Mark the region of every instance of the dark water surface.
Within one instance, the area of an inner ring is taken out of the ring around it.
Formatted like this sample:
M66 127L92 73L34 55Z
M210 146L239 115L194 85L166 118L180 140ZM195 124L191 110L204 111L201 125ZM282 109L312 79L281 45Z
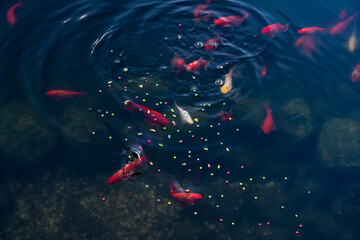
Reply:
M355 239L359 239L360 193L360 83L351 81L351 75L359 60L360 48L349 49L349 39L352 35L360 42L360 20L355 18L341 35L319 33L306 37L311 49L293 44L302 36L296 32L301 28L315 26L330 28L340 22L339 13L346 8L348 17L360 10L360 4L357 0L305 1L213 1L206 7L211 13L210 21L194 21L193 11L203 1L140 1L39 1L23 0L24 7L15 10L17 22L11 26L6 19L8 9L18 2L6 0L0 4L0 50L0 180L0 239ZM127 148L135 149L140 145L150 162L143 173L126 181L111 185L107 183L108 178L123 166ZM148 124L141 113L123 110L126 99L164 114L170 122L166 127ZM170 195L170 183L177 180L184 188L202 195L202 200L184 208ZM174 55L189 63L201 58L210 62L207 68L194 73L173 70L170 62ZM250 15L241 25L227 28L213 25L214 19L230 15L242 17L247 11ZM277 22L283 24L289 23L288 30L272 37L261 34L263 27ZM49 90L69 90L82 92L84 96L60 99L45 95ZM276 130L267 135L261 130L266 114L265 104L270 106ZM194 46L199 42L204 43L216 36L220 38L215 52ZM232 68L233 89L224 95L220 85ZM175 102L189 113L195 121L193 125L182 122ZM260 76L263 65L267 68L267 76Z

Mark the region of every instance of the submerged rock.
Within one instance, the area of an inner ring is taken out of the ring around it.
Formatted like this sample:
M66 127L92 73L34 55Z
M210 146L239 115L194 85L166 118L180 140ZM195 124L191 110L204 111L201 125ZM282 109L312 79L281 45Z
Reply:
M11 163L19 166L37 164L41 163L44 157L54 148L56 140L56 134L45 121L38 116L36 112L25 105L21 103L10 103L0 108L0 151L5 154L5 159L11 159Z
M330 167L360 167L360 122L350 119L335 118L331 120L324 124L320 135L319 144L319 151L321 156L321 160L325 163L324 164Z
M308 107L305 102L301 99L295 99L290 101L281 107L279 113L279 122L277 125L289 134L299 140L306 138L312 132L313 128L313 122L310 111Z

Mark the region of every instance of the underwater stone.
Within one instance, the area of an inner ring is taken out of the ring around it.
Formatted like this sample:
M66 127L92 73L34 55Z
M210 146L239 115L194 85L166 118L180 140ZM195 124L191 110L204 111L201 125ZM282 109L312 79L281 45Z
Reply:
M324 124L320 135L319 144L319 150L322 160L324 164L330 167L360 167L360 122L350 119L339 118L331 119L331 120Z
M279 117L279 122L277 125L283 129L286 132L294 137L299 140L306 138L312 132L313 128L313 122L310 111L308 107L305 102L301 99L295 99L290 101L284 105L280 108Z
M56 135L47 123L38 116L36 112L24 104L22 103L10 103L0 108L0 151L5 154L5 159L11 159L11 163L20 166L36 164L41 163L46 155L54 148L56 140Z

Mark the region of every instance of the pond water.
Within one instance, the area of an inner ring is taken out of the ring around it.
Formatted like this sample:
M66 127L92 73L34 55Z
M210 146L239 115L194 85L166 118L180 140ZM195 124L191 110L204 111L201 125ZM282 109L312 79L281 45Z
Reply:
M360 47L360 4L357 0L305 1L221 1L153 0L115 1L111 0L41 1L24 0L19 2L7 0L0 4L1 25L0 86L0 162L1 166L0 199L0 239L319 239L359 239L360 189ZM112 185L107 180L119 169L122 175L128 165L130 170ZM298 33L300 29L317 26L324 30L304 29L308 34Z

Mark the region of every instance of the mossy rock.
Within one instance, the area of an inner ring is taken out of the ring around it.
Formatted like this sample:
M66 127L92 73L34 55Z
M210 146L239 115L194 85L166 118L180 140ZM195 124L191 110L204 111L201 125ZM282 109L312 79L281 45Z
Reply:
M350 119L336 118L331 120L324 124L320 135L319 144L319 150L322 160L324 164L330 167L360 167L360 122Z
M280 108L280 111L278 112L279 120L277 125L287 133L299 140L301 140L309 136L313 129L313 122L310 110L306 104L302 99L295 99L288 102Z
M57 138L56 134L44 120L40 118L34 110L21 103L11 103L4 106L0 109L0 151L5 154L5 159L10 159L13 164L22 166L27 165L40 164L43 160L45 155L54 149Z

